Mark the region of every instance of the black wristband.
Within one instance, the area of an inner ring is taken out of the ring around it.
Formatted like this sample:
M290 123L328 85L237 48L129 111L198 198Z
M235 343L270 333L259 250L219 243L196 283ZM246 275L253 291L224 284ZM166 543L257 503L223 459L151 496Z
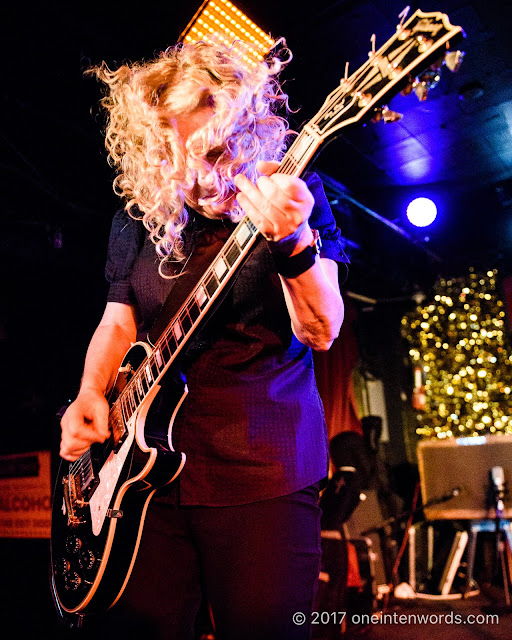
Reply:
M314 240L312 245L308 246L299 253L293 256L287 256L275 253L273 255L277 271L281 275L286 278L293 278L299 276L313 266L319 253L321 246L321 242L319 234L317 230L313 230Z
M267 240L267 245L270 252L273 256L279 255L285 258L290 257L298 242L306 225L309 223L306 219L295 231L295 232L278 241Z
M306 248L296 255L289 257L284 257L280 255L274 255L274 259L278 273L286 278L293 278L299 276L313 266L316 260L317 253L313 246L307 246Z

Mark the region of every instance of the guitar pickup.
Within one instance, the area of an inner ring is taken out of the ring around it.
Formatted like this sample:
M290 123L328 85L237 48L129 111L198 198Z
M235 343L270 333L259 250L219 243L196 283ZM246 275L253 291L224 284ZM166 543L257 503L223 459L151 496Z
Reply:
M109 416L109 427L111 432L114 445L114 453L119 450L127 435L127 431L124 422L121 407L116 404L113 407Z

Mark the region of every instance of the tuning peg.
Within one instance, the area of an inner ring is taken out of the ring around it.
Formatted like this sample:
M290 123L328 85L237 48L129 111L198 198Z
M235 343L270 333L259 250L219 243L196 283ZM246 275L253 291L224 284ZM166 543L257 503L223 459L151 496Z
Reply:
M410 6L406 6L403 11L399 15L400 23L397 25L398 39L400 41L407 39L411 34L410 30L404 28L404 23L408 15L410 10Z
M457 51L449 51L445 56L444 61L446 65L450 71L455 73L459 70L464 58L465 54L463 51Z
M429 89L434 88L439 82L441 78L438 68L432 67L427 70L423 72L419 75L417 79L421 82L427 84Z
M396 122L402 119L403 115L403 114L391 110L386 106L384 106L382 110L382 118L385 123L391 123Z
M412 34L411 30L409 29L405 29L400 23L397 27L397 37L398 41L404 41L409 38Z
M403 117L402 114L396 112L391 110L385 105L375 109L374 114L371 120L374 124L382 121L385 123L390 123L399 121Z
M416 38L418 45L418 50L421 54L422 53L426 52L434 43L434 41L430 38L429 38L422 34L419 34Z
M428 96L429 86L426 82L422 82L418 81L413 86L414 91L420 102L426 101Z
M433 64L429 69L425 70L415 81L413 84L413 89L420 101L425 101L427 98L429 90L435 87L440 80L440 76L438 68Z

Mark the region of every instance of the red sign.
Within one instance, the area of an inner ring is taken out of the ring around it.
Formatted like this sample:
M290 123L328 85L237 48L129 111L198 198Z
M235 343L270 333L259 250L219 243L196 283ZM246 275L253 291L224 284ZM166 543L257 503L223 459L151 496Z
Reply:
M0 456L0 537L19 538L49 538L51 525L51 486L50 451L35 452Z

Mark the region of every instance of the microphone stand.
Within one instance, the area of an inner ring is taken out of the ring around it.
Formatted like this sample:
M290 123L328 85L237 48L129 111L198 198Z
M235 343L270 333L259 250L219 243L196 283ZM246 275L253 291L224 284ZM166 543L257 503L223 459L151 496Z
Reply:
M397 522L408 519L411 515L415 515L421 513L425 509L430 507L447 501L459 495L461 490L458 486L446 494L440 497L432 499L414 510L403 512L396 516L387 519L377 525L366 530L360 533L364 536L376 532L382 529L384 529Z
M510 590L512 585L509 562L507 555L510 551L507 536L502 526L502 522L504 513L504 504L505 490L503 486L495 486L494 490L495 512L496 561L499 565L501 569L505 599L505 604L495 603L483 606L482 609L485 613L500 614L512 613L512 607Z
M403 512L396 516L387 519L375 526L361 532L361 536L367 536L372 533L378 534L383 554L383 561L387 583L396 586L394 577L392 574L392 567L394 563L394 558L389 557L392 545L389 539L393 524L401 522L421 513L424 509L447 501L459 495L461 491L461 487L456 487L447 493L437 498L434 498L417 508L413 510Z

